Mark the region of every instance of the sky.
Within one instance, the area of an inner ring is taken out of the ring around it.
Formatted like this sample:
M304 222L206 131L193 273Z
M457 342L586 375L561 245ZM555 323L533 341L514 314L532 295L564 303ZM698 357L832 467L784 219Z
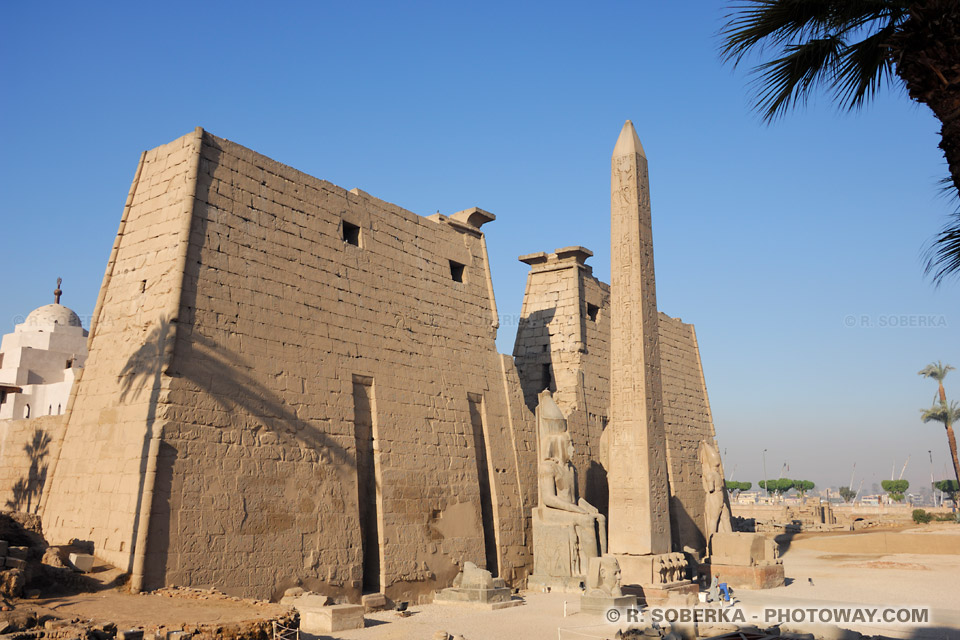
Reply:
M0 334L37 306L51 302L57 276L63 277L63 301L88 323L139 154L199 127L347 189L355 187L424 216L480 206L498 217L485 228L500 319L499 350L511 354L528 269L517 256L572 245L589 247L595 276L609 283L609 176L611 151L625 119L633 120L649 160L659 309L695 325L718 439L728 478L753 481L780 475L811 480L824 487L863 481L864 491L901 470L914 487L951 476L944 429L919 422L919 409L930 406L937 386L915 373L934 360L960 366L960 279L935 287L923 272L923 249L956 204L941 195L938 182L947 173L934 116L894 87L858 114L841 113L824 98L768 126L751 109L748 74L721 64L717 51L725 2L425 3L318 2L0 3L0 269ZM960 370L946 377L947 395L960 399Z

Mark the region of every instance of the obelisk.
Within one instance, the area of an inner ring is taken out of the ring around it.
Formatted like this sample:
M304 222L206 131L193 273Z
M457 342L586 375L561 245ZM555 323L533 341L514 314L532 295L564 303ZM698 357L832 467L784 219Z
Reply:
M657 311L647 159L632 122L628 120L623 127L612 154L611 191L611 421L608 480L609 492L609 551L620 560L623 584L650 583L650 555L671 553L671 539Z

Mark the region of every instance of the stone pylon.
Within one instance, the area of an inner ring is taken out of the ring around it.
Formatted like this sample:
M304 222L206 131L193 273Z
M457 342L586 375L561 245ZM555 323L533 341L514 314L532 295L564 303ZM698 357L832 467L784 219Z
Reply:
M612 154L611 198L611 424L608 479L609 489L609 551L620 559L624 584L649 583L649 567L631 576L633 566L647 564L637 557L669 553L671 549L669 498L660 363L660 354L647 159L632 122L628 120L623 127Z

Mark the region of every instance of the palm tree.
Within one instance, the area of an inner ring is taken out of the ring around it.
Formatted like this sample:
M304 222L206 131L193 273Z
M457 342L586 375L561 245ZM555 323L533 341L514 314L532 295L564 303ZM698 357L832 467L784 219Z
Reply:
M925 423L934 422L939 422L943 423L947 432L948 442L958 483L960 483L960 462L958 462L957 444L952 424L960 419L960 406L956 401L952 401L949 406L946 403L934 404L930 409L922 410L921 420Z
M960 2L953 0L741 0L730 6L727 21L721 31L723 60L738 66L749 53L768 58L753 67L756 107L766 121L774 120L821 88L826 89L843 109L859 110L882 86L901 82L912 99L927 105L942 123L940 148L944 151L951 175L948 181L960 196ZM928 248L926 271L938 284L949 274L960 274L960 211L956 211Z
M942 422L947 432L949 446L958 483L960 483L960 463L958 459L957 446L952 424L960 418L956 403L951 403L948 407L943 381L946 375L956 368L938 361L925 366L917 375L932 379L938 382L938 393L934 399L934 406L928 410L921 410L923 423L934 421Z
M932 379L938 382L939 386L939 392L938 397L941 404L946 406L946 396L943 384L943 380L947 374L956 368L950 365L943 365L941 361L929 364L917 374Z

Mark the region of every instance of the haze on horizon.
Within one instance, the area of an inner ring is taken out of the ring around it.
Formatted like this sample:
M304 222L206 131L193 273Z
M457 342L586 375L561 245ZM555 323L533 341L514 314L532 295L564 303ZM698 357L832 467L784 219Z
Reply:
M609 157L624 120L633 120L649 160L659 309L696 326L716 430L728 479L763 480L763 450L767 474L814 480L820 488L848 483L854 461L865 491L910 460L904 475L916 489L934 476L952 477L943 428L920 423L919 410L930 405L937 385L915 373L934 360L960 366L960 300L956 278L937 289L922 274L921 249L956 204L939 196L937 181L946 173L934 118L903 95L889 91L859 114L839 114L824 99L767 127L749 109L745 75L721 66L716 50L724 3L703 0L692 7L619 2L597 7L555 2L548 10L497 3L462 8L433 3L265 6L241 2L225 7L172 2L159 6L3 5L0 9L0 84L0 204L4 221L0 333L13 331L14 319L51 300L57 276L63 276L63 301L88 322L139 153L200 126L296 168L349 189L356 187L422 215L480 206L498 217L485 227L501 324L498 348L511 353L527 269L516 256L575 244L590 248L595 276L609 283ZM946 378L947 396L960 400L959 370Z

